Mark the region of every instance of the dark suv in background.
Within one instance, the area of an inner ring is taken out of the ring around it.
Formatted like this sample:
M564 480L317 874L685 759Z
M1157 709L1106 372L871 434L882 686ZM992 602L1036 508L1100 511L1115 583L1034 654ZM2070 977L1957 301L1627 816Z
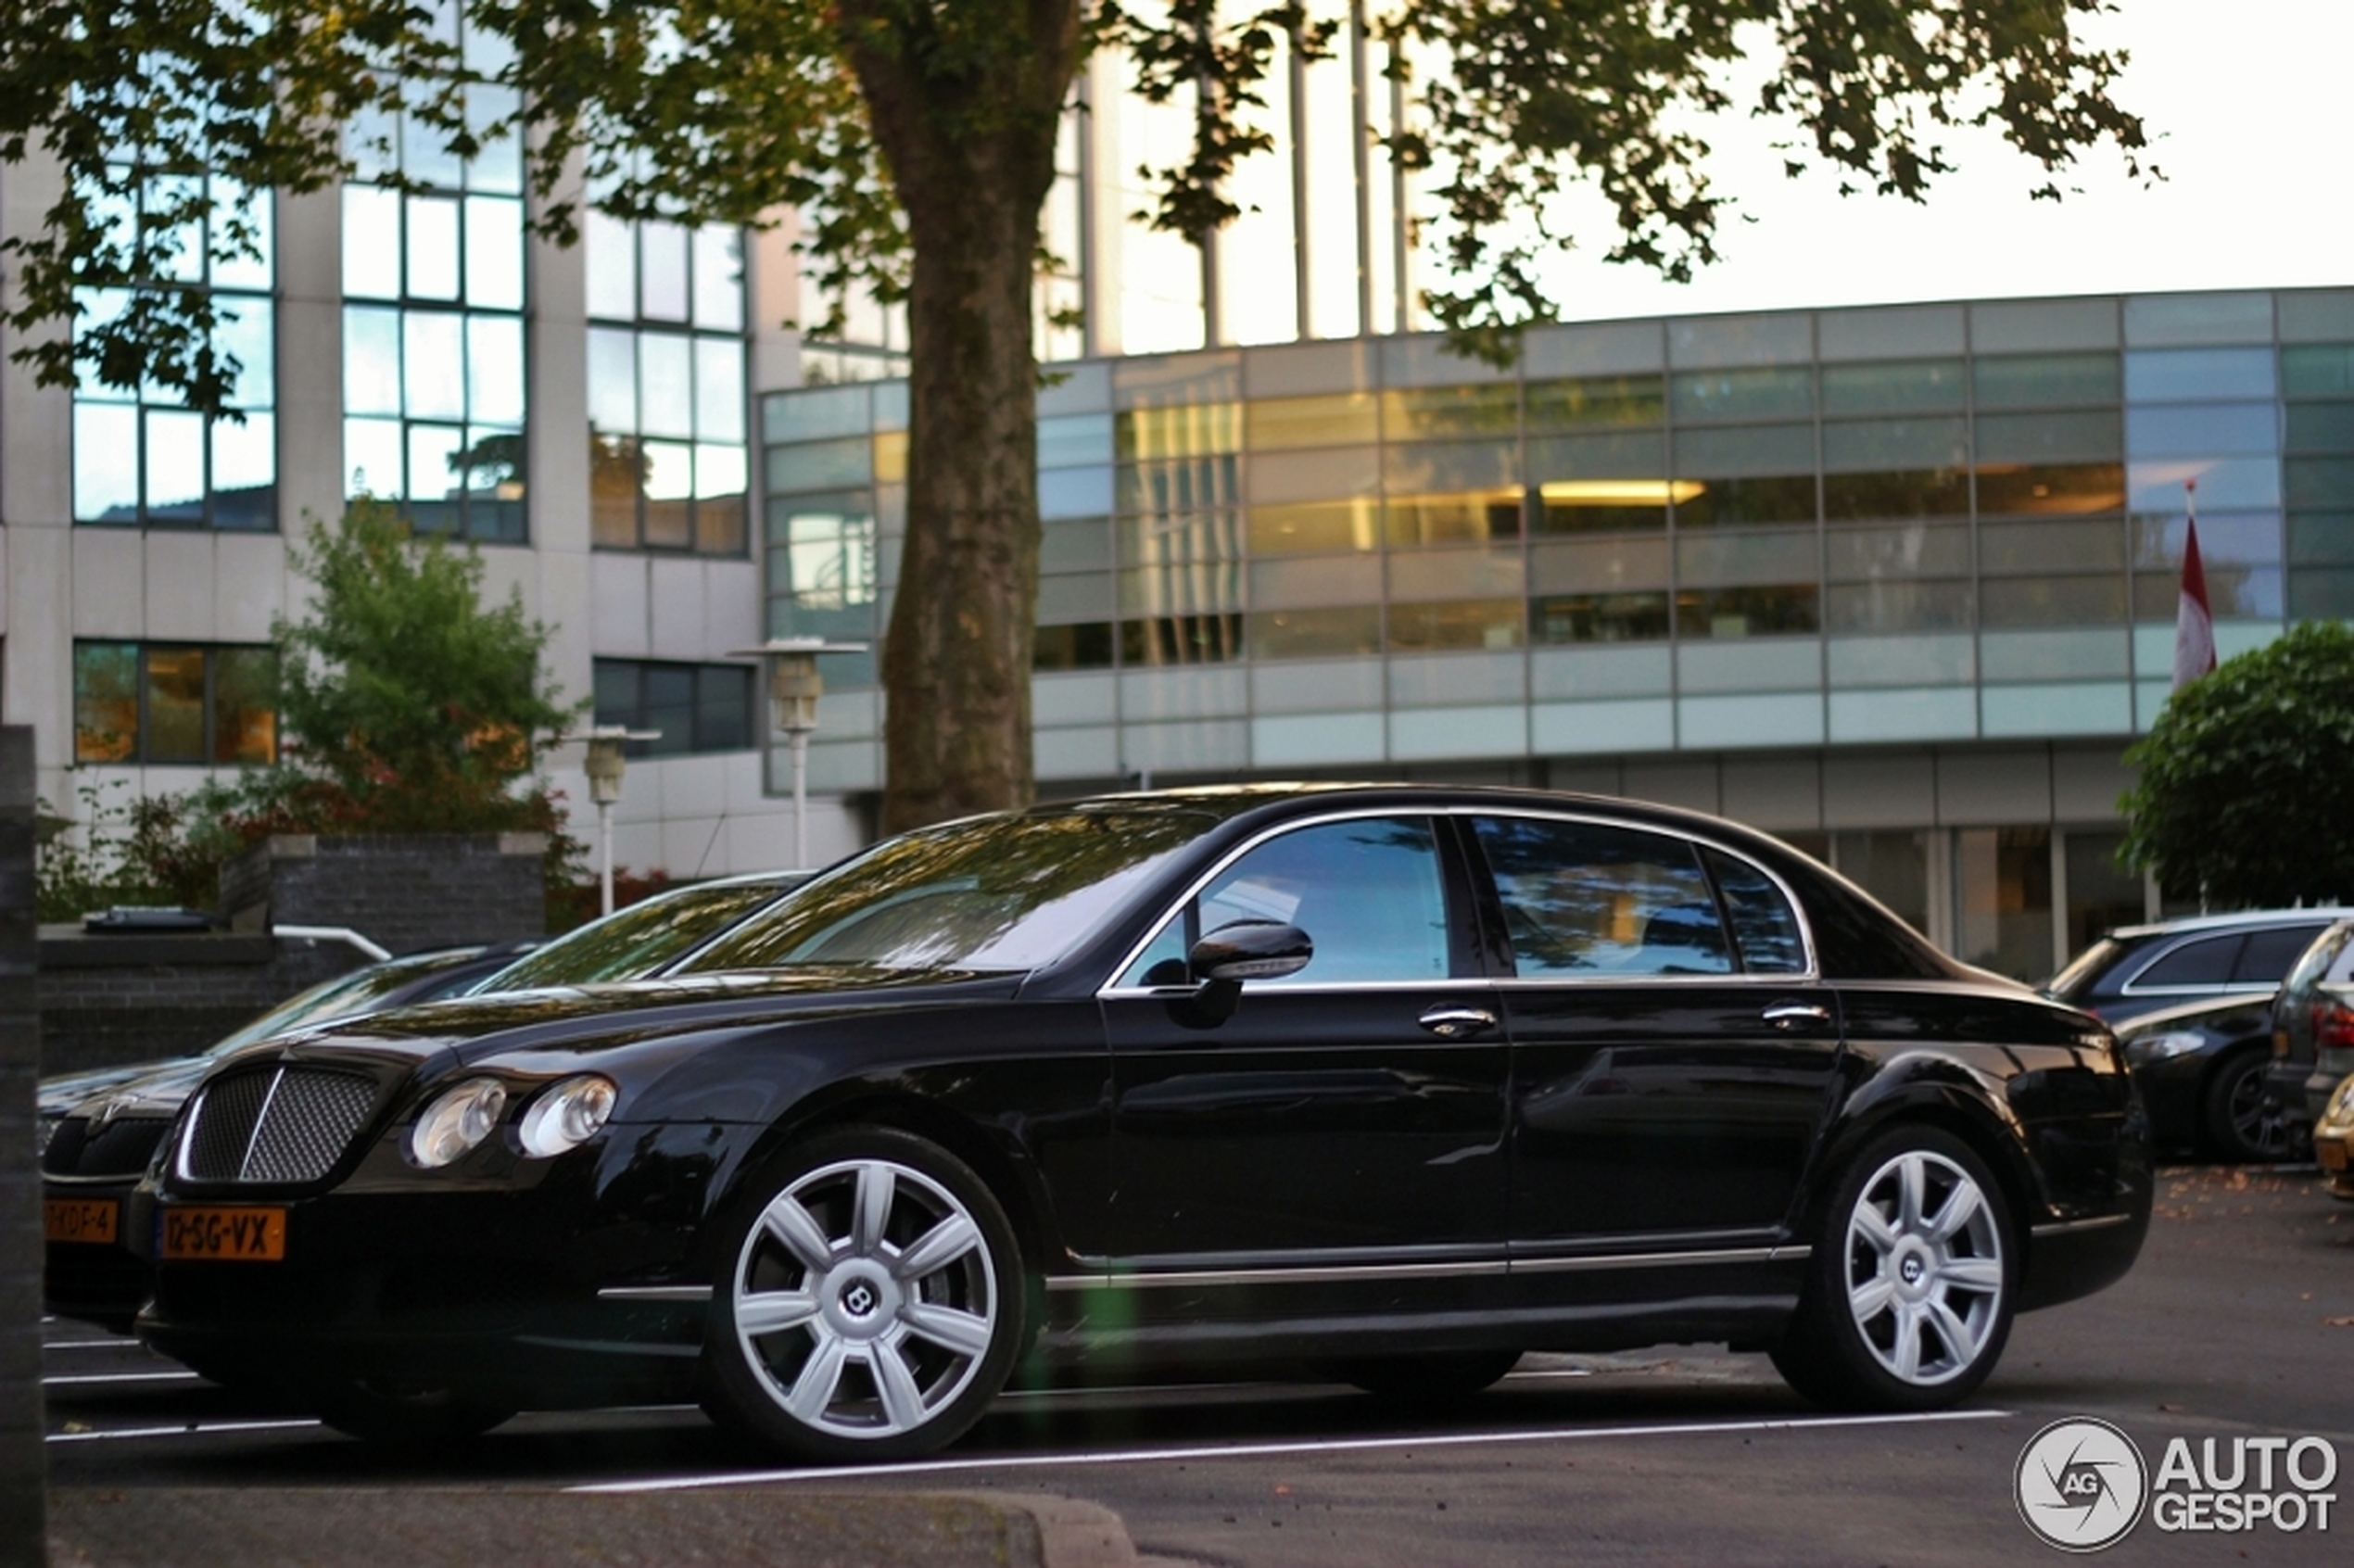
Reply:
M2310 1118L2283 1105L2265 1081L2272 1052L2274 995L2299 957L2348 910L2314 908L2203 916L2115 930L2089 948L2043 988L2048 995L2097 1013L2115 1026L2159 1145L2233 1160L2274 1161L2303 1157Z
M2354 917L2354 907L2251 911L2194 917L2113 930L2079 955L2042 988L2045 994L2096 1014L2114 1026L2148 1013L2201 1000L2242 995L2255 1001L2272 994L2310 944L2337 919Z

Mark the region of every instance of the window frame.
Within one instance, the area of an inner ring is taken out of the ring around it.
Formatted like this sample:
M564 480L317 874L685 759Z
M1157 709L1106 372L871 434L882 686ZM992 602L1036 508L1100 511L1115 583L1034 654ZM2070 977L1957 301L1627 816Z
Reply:
M161 767L238 768L272 765L279 760L281 749L277 711L272 708L270 755L254 762L220 758L219 707L220 653L250 652L275 656L273 645L120 638L76 638L71 646L74 767ZM81 666L83 649L132 649L134 662L133 698L135 711L131 755L120 758L85 757L82 753L81 715ZM149 682L146 661L153 652L193 652L203 654L202 756L198 758L159 758L149 755Z
M664 660L619 656L593 655L590 693L593 721L600 726L615 725L633 729L650 728L646 685L648 674L654 670L687 671L694 677L690 704L690 723L700 729L703 709L703 680L714 672L728 671L741 677L745 704L744 744L706 747L695 743L701 737L692 735L687 747L677 750L653 750L654 742L634 741L625 743L625 755L632 760L659 761L695 756L721 756L762 752L765 749L761 733L761 700L755 686L756 670L753 665L720 661ZM601 668L627 667L636 685L636 700L629 714L613 715L597 704L597 674Z

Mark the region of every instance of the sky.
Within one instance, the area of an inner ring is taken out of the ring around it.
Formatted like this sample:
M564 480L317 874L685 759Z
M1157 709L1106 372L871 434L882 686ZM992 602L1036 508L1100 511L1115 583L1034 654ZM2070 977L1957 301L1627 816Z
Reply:
M2128 177L2115 150L2095 147L2060 183L2082 188L2058 204L2028 199L2041 171L1991 136L1949 139L1957 170L1933 185L1926 206L1875 196L1839 197L1836 177L1819 169L1796 183L1784 177L1770 131L1744 118L1715 126L1712 178L1755 222L1728 221L1719 232L1723 259L1686 286L1595 259L1607 241L1557 260L1547 270L1564 320L2015 296L2354 285L2354 0L2118 0L2120 14L2087 26L2086 37L2129 48L2133 58L2114 95L2145 120L2153 144L2146 155L2169 178L2147 187Z

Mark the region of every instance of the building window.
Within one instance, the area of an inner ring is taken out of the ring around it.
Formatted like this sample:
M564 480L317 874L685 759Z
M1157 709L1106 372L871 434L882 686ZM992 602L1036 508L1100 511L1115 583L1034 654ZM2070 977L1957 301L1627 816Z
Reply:
M693 229L661 221L626 221L591 210L586 227L593 542L601 549L670 550L741 557L747 546L747 405L741 231L720 224Z
M276 718L272 696L275 677L275 653L268 647L212 646L112 641L81 641L74 646L75 757L80 764L231 765L271 763L276 759Z
M753 748L753 670L744 665L599 659L593 663L595 724L660 731L660 739L630 744L630 755L661 756L750 750Z
M125 226L152 227L163 213L195 196L209 198L209 216L184 227L173 274L154 280L153 287L209 291L219 317L211 346L241 364L226 404L234 413L208 417L158 388L107 386L85 367L74 395L73 515L80 524L271 531L276 528L274 424L273 240L270 199L202 174L156 175L144 182L132 209L118 214ZM135 290L85 290L79 296L83 330L112 319L133 303ZM234 220L248 225L261 254L226 261L214 256L212 230ZM128 182L133 171L127 167L115 171Z
M523 158L513 132L491 130L514 111L513 91L477 82L466 88L466 111L483 142L476 158L462 160L448 154L441 133L414 122L374 120L354 124L350 147L361 179L343 191L345 493L392 500L420 530L486 542L524 543L525 378ZM363 182L397 171L419 187L406 192Z

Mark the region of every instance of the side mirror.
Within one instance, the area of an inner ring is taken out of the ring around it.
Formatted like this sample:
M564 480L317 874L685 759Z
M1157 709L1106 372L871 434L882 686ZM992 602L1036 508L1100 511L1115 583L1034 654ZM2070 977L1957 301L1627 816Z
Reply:
M1305 967L1313 956L1313 943L1308 934L1294 925L1264 920L1242 920L1221 926L1195 943L1188 953L1188 965L1196 980L1240 982L1247 980L1278 978L1294 974Z

